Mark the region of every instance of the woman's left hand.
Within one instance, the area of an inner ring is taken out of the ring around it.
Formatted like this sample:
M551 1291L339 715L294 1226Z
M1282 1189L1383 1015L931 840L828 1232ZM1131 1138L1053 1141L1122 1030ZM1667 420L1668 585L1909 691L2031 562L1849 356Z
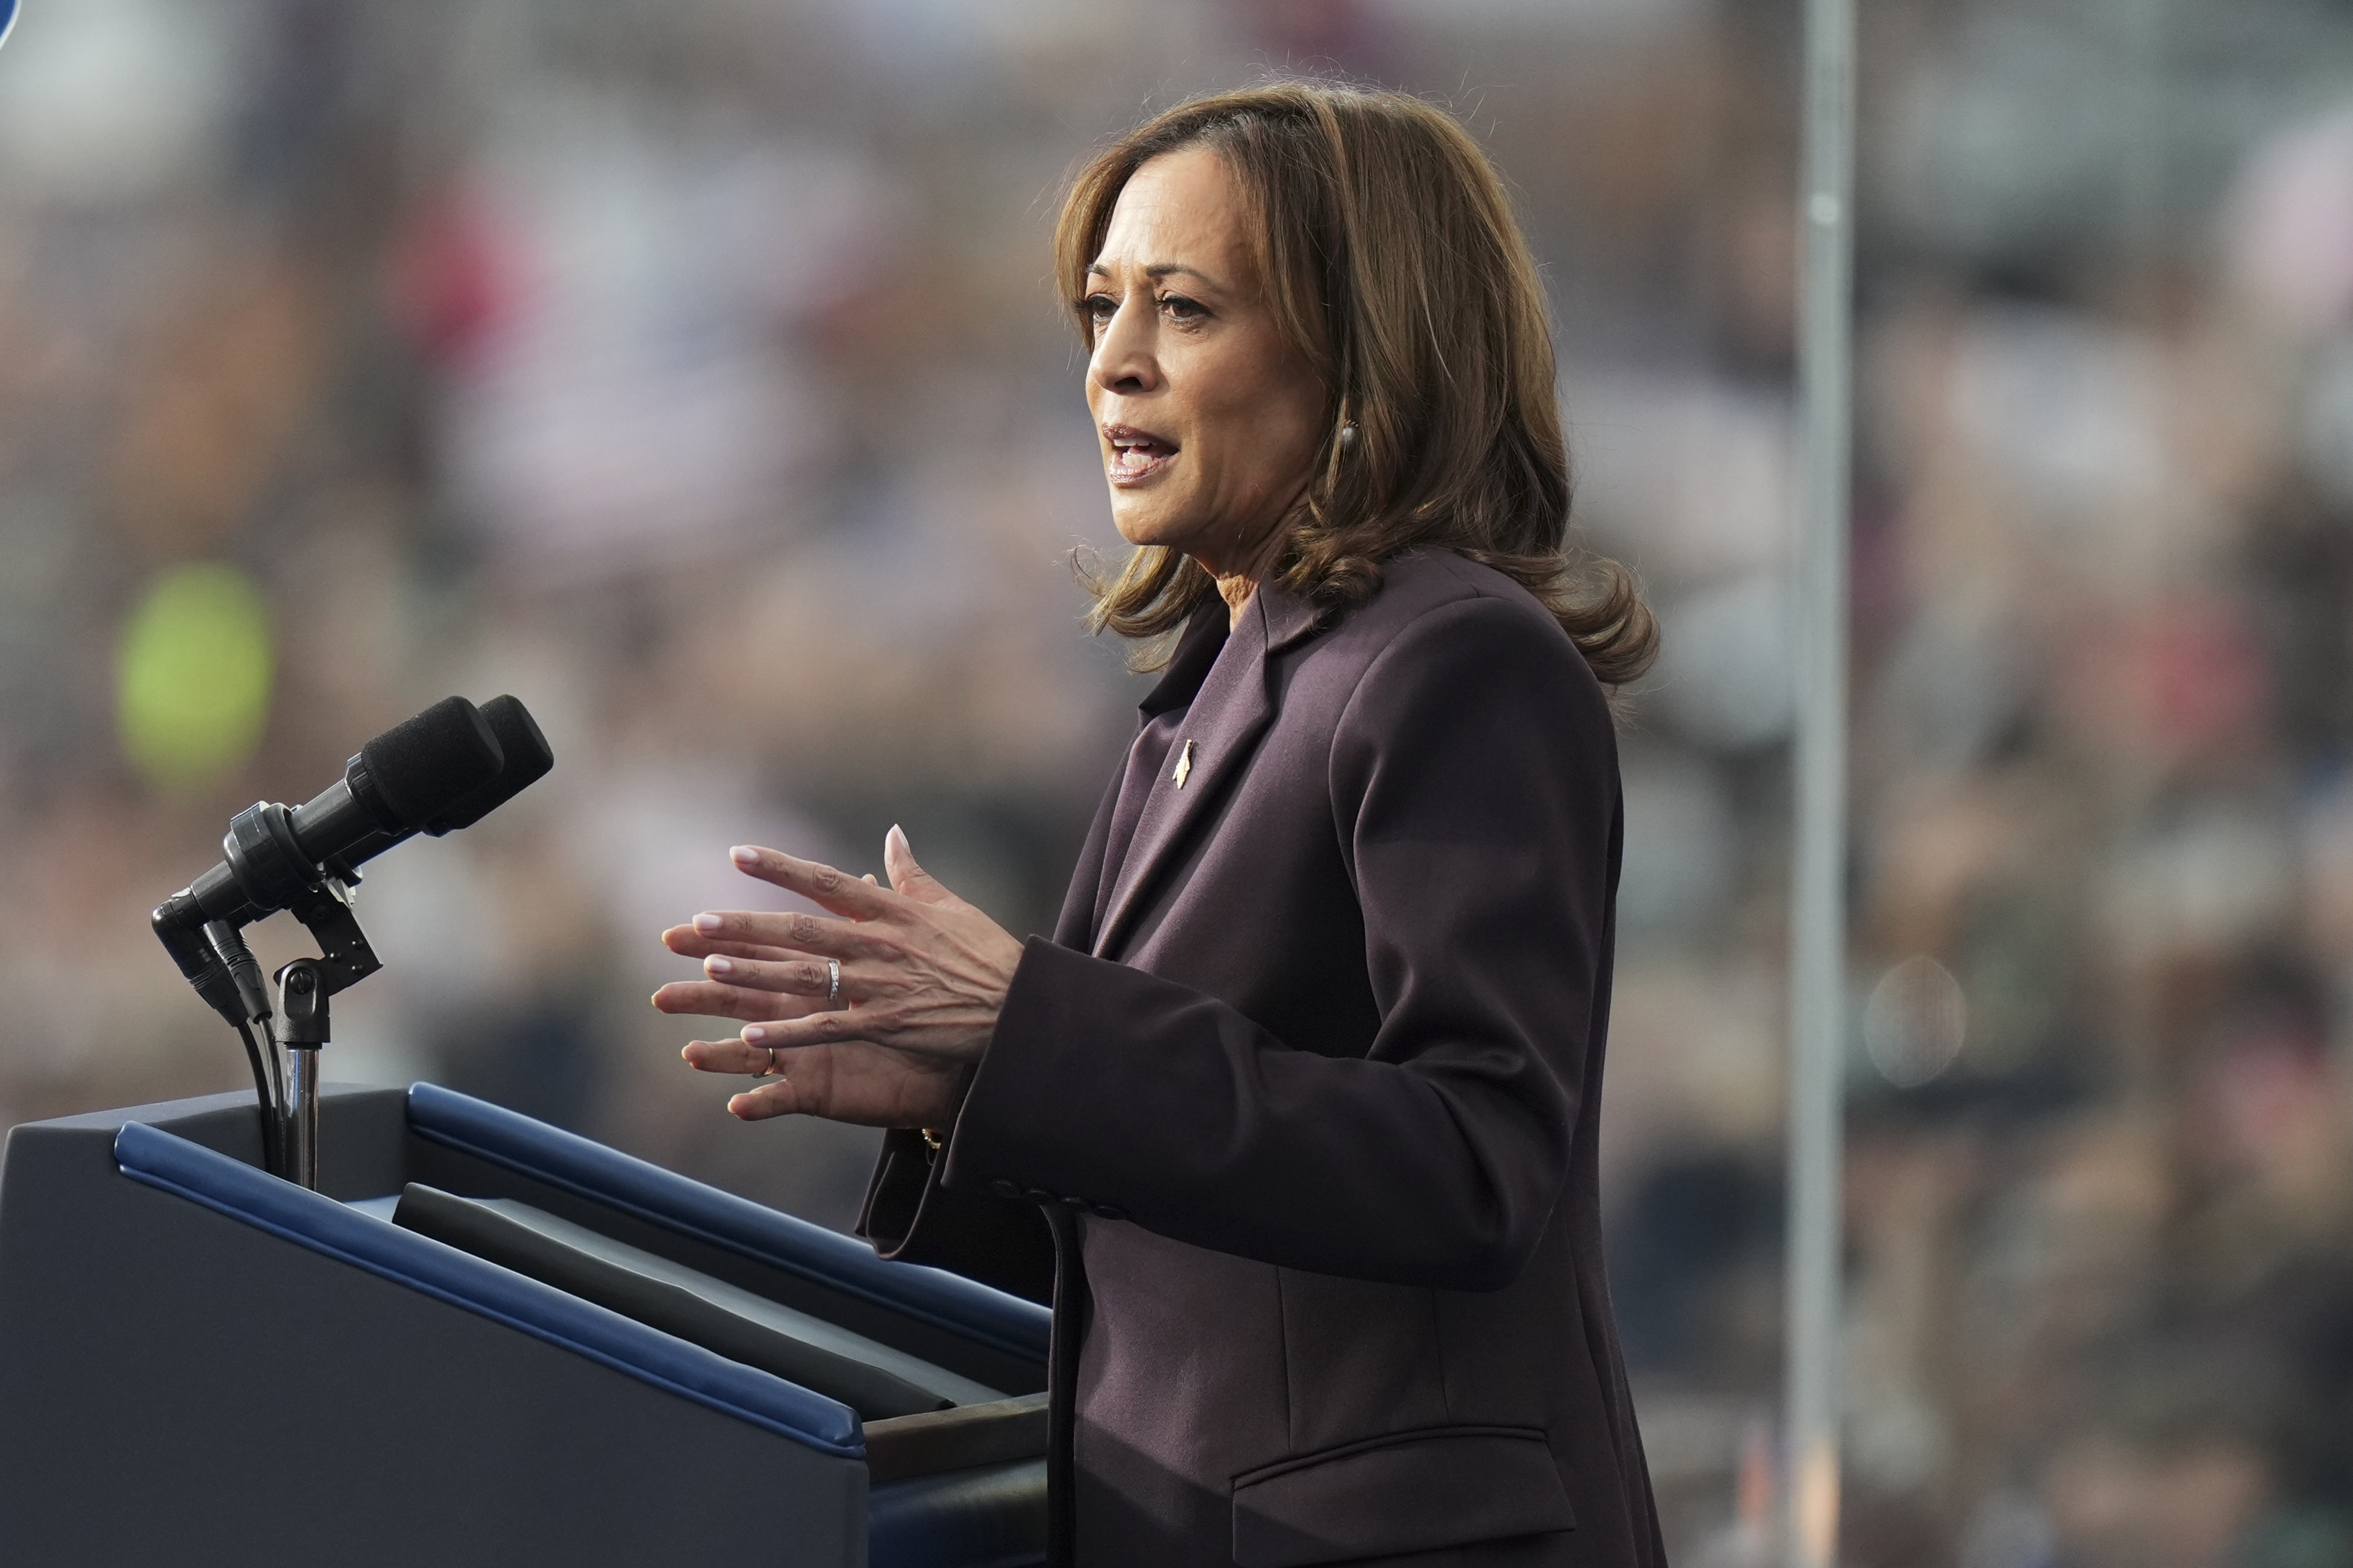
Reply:
M940 1063L964 1065L977 1060L989 1041L1024 945L979 910L954 895L916 864L903 832L894 826L884 841L889 889L836 868L764 848L739 846L730 857L743 872L801 895L841 918L766 911L712 911L663 933L670 950L702 958L704 973L720 989L773 994L790 998L770 1020L749 1024L741 1036L747 1047L775 1047L779 1058L804 1047L857 1040ZM740 996L724 1008L707 1005L702 984L665 985L654 1001L663 1011L744 1014ZM839 964L839 995L828 1001L832 979L828 960Z

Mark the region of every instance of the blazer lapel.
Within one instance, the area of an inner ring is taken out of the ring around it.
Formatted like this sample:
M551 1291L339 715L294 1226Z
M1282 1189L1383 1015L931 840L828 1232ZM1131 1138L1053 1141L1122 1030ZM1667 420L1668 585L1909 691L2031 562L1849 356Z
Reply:
M1139 730L1114 776L1091 837L1091 856L1082 862L1087 872L1082 926L1069 945L1092 953L1109 913L1116 886L1151 792L1153 774L1168 764L1156 754L1169 729L1159 721L1182 723L1228 638L1228 612L1214 595L1193 611L1173 654L1149 694L1139 704ZM1064 918L1077 917L1081 888L1074 882Z
M1058 945L1085 951L1090 950L1099 887L1106 872L1107 843L1121 780L1120 774L1114 774L1090 827L1051 937Z
M1092 952L1101 958L1116 955L1134 921L1190 837L1240 777L1274 713L1269 657L1315 628L1311 607L1263 586L1236 626L1192 702L1187 721L1156 779L1123 863L1118 867L1108 914L1101 925Z

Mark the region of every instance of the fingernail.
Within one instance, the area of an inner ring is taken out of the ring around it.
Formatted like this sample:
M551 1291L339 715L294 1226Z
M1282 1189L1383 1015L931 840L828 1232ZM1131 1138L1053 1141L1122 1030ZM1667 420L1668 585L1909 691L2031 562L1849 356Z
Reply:
M766 1038L767 1031L762 1025L749 1025L741 1033L741 1037L747 1045L756 1045L761 1043Z
M720 955L710 955L702 963L706 973L714 976L725 975L733 972L735 966L730 959Z
M758 852L755 847L749 846L734 846L729 850L730 859L739 866L750 866L756 863L758 857Z
M720 931L723 923L721 916L715 913L705 912L696 916L693 924L696 931L702 933L714 933Z

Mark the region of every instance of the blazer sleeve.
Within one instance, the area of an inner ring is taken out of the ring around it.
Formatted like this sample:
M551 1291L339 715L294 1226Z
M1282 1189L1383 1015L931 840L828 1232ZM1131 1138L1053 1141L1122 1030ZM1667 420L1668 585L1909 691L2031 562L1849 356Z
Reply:
M943 1268L1041 1304L1051 1302L1055 1279L1055 1250L1051 1232L1034 1201L1009 1200L990 1193L945 1187L938 1181L938 1159L918 1130L893 1130L887 1132L855 1230L886 1259Z
M1329 1057L1290 1047L1234 1007L1201 991L1039 940L1029 942L959 1118L943 1173L949 1189L1061 1200L1190 1244L1317 1272L1449 1289L1502 1289L1532 1257L1567 1180L1590 1049L1598 1048L1620 828L1614 738L1605 698L1571 643L1523 603L1474 598L1425 612L1369 665L1336 722L1328 766L1335 829L1356 882L1379 1026L1365 1057Z

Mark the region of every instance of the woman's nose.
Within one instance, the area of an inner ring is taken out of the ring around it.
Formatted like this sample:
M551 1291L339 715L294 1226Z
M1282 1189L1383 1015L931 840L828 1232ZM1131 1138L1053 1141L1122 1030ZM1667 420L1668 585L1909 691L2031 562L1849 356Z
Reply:
M1090 376L1103 390L1130 395L1151 392L1160 385L1160 371L1151 349L1150 315L1131 302L1122 304L1100 331L1090 365Z

